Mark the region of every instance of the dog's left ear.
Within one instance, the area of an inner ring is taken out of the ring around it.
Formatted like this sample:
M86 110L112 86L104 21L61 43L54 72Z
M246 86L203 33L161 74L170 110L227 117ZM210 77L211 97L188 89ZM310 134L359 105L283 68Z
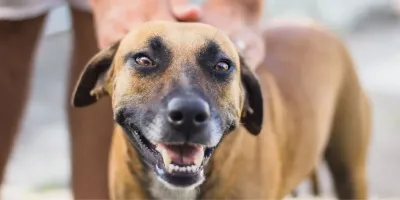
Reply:
M77 84L74 92L72 98L72 105L75 107L84 107L90 105L94 103L103 96L107 95L107 92L105 88L105 75L112 65L113 59L117 50L119 46L119 41L107 48L102 50L95 55L87 64Z
M245 97L242 113L241 122L248 131L253 135L257 135L261 132L263 119L263 98L261 88L258 80L247 64L241 56L240 60L241 68L241 79L245 95L244 99Z

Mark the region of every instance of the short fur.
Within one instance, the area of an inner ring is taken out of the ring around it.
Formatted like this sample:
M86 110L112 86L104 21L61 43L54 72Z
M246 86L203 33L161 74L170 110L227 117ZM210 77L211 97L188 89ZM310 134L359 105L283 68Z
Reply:
M168 40L165 44L176 57L169 62L173 63L182 60L190 60L194 56L190 53L204 46L204 38L210 38L222 45L222 49L238 63L241 75L232 77L232 87L224 88L223 84L212 84L205 78L197 79L210 97L215 98L216 104L221 107L230 107L238 113L243 126L239 126L225 137L217 148L206 169L206 179L200 187L187 191L163 191L153 174L146 169L123 130L118 124L115 129L112 144L109 176L112 199L186 198L215 199L280 199L287 195L316 168L318 162L324 158L327 162L332 172L338 197L342 199L367 199L366 159L369 144L371 118L368 100L361 86L351 59L343 43L323 28L316 24L292 23L277 21L264 31L264 39L267 52L263 65L258 67L255 72L251 72L237 54L236 50L229 40L214 28L205 25L193 23L153 22L146 23L140 30L129 34L119 43L101 52L91 60L78 85L73 101L74 106L88 106L102 96L110 94L115 112L121 104L145 104L173 87L170 80L181 68L168 72L156 79L143 78L127 70L124 64L124 53L141 47L146 39L157 35ZM203 77L199 71L190 71L198 77ZM190 44L187 50L179 44Z

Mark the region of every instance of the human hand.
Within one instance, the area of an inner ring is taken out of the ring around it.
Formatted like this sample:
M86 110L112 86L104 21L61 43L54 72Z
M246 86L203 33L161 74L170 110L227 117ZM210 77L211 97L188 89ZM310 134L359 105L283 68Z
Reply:
M90 0L93 12L98 44L100 48L104 48L108 46L112 43L119 40L130 30L147 21L154 20L164 20L175 21L177 17L183 21L198 21L200 16L200 8L197 6L188 4L187 0Z

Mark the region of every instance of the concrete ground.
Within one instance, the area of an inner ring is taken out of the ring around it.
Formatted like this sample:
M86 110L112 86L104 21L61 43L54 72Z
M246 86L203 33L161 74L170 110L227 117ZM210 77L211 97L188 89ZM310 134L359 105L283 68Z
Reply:
M48 37L41 42L36 62L36 69L30 101L23 127L7 171L6 181L2 191L5 200L20 199L70 199L70 194L68 189L69 181L69 165L68 138L65 121L65 83L70 47L69 43L70 37L69 33L64 33ZM400 166L400 23L388 20L368 23L368 26L360 27L356 33L344 36L357 65L361 79L372 101L374 110L374 128L368 168L370 192L371 197L379 199L386 198L400 198L400 174L398 170ZM329 178L325 169L322 173L323 187L326 194L331 194ZM300 187L303 195L307 187L306 183Z

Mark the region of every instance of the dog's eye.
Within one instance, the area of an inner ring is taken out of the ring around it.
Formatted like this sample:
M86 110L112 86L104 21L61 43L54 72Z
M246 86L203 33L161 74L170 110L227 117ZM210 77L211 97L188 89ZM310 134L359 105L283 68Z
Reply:
M135 59L136 63L142 66L146 66L144 67L150 66L154 66L153 61L149 58L145 56L142 56L138 57Z
M220 62L215 65L215 70L222 72L228 71L230 67L228 63L224 62Z

